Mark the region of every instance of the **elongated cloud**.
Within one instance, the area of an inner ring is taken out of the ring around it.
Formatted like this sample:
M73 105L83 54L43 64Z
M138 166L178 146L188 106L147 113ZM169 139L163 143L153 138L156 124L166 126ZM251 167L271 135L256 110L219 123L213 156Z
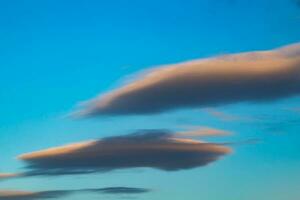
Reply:
M0 190L0 200L31 200L48 199L59 198L77 193L83 193L87 192L88 193L111 194L117 195L128 194L138 194L150 192L150 190L148 189L142 188L120 187L108 187L106 188L87 189L73 190L53 190L36 192L22 191L5 190Z
M20 176L20 174L14 173L0 173L0 180L5 179L12 178Z
M28 171L24 172L21 176L59 175L103 172L127 168L136 168L140 167L149 168L154 168L167 171L173 171L194 168L204 166L217 160L232 151L229 147L213 143L208 143L201 141L179 137L175 137L177 133L173 133L169 131L161 130L147 130L123 136L105 138L100 140L91 141L63 146L30 153L19 156L20 159L26 162Z
M199 126L201 127L193 127L193 129L192 130L180 132L176 133L176 136L187 137L192 137L203 136L201 137L210 136L227 136L232 134L231 132L223 130L207 127L203 127Z
M67 195L71 192L69 191L53 191L37 192L19 191L12 191L9 190L5 191L0 191L0 200L33 200L44 199L48 199L59 198Z
M265 102L288 97L300 94L300 43L269 51L261 51L227 55L193 61L160 67L150 71L145 72L143 76L134 81L115 90L92 100L86 103L81 111L77 113L80 116L118 115L135 114L149 114L158 113L181 108L202 107L221 105L240 102Z
M203 110L208 113L210 115L220 120L225 121L238 121L244 119L239 116L237 116L225 113L211 108L208 108Z

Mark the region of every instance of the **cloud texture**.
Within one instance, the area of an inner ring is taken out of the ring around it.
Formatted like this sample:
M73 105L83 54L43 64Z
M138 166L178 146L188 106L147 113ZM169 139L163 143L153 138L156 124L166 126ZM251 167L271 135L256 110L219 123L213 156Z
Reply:
M231 152L230 148L221 144L209 143L196 140L179 137L174 137L177 135L183 136L183 133L173 133L169 131L161 130L147 130L123 136L111 137L98 140L68 145L30 153L19 156L19 159L23 160L27 165L28 171L19 176L57 175L78 174L103 172L127 168L137 168L141 167L158 169L167 171L171 171L187 169L204 166L217 160ZM213 130L209 130L209 135L220 134L220 131ZM203 135L204 130L201 130L201 134ZM198 134L193 131L193 135Z
M203 107L227 104L241 102L264 102L292 96L300 94L300 43L288 46L269 51L261 51L226 55L160 67L144 73L142 77L113 91L92 100L86 103L81 111L77 113L80 116L116 115L135 114L149 114L158 113L180 108Z
M20 176L18 175L20 174L11 173L0 173L0 181L2 179L6 179L16 177Z
M82 193L86 192L104 194L112 194L116 195L131 194L138 194L150 192L150 191L151 190L142 188L120 187L109 187L105 188L90 189L70 190L54 190L37 192L19 191L5 190L0 190L0 200L30 200L49 199L58 198L70 195L77 193Z
M31 200L46 199L50 199L62 197L70 194L70 191L51 191L37 192L19 191L0 191L0 200Z

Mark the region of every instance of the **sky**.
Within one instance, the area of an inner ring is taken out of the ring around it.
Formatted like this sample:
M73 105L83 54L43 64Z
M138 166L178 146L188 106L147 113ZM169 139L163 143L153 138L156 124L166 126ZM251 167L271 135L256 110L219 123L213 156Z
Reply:
M243 200L298 200L300 193L300 102L300 5L298 0L156 0L149 1L127 0L96 1L62 0L14 0L0 1L0 199L11 200L61 199L66 200L122 199L165 200L197 199L218 200L222 199Z

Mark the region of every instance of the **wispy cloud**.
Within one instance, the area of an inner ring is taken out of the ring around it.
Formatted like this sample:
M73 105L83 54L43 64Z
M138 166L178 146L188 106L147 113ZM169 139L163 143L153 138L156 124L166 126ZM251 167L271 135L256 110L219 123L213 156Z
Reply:
M261 51L227 55L166 66L160 67L144 73L144 75L131 83L127 84L120 88L94 99L85 104L82 111L76 114L83 116L112 115L135 114L150 114L163 112L174 109L196 107L206 107L241 102L265 102L288 97L300 94L300 43L288 46L269 51Z
M220 120L225 121L238 121L242 119L240 116L230 114L223 112L220 111L212 108L207 108L202 110L206 111L205 112L214 117Z
M176 136L181 137L197 137L214 136L227 136L232 134L232 132L224 130L212 128L211 127L199 126L190 126L188 127L192 129L191 130L185 131L180 132L176 133Z
M72 192L68 191L49 191L37 192L19 191L13 191L9 190L3 191L4 190L0 191L0 200L31 200L46 199L59 198L70 194Z
M20 176L20 174L14 173L0 173L0 180L5 179L12 178Z
M113 195L134 194L140 194L150 192L150 190L148 189L142 188L120 187L108 187L106 188L87 189L71 190L52 190L46 191L32 192L26 191L4 190L0 190L0 200L30 200L49 199L58 198L70 195L77 193L90 193L109 194Z

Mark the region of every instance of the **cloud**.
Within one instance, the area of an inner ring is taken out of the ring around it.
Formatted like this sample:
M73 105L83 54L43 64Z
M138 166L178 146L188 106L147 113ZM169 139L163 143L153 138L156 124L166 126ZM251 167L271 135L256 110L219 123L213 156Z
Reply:
M71 192L69 191L54 191L36 192L18 191L0 191L0 200L32 200L45 199L49 199L62 197L67 195Z
M148 189L142 188L120 187L108 187L106 188L89 189L69 190L54 190L37 192L19 191L5 190L0 190L0 200L30 200L49 199L58 198L70 195L77 193L84 193L86 192L93 193L118 195L129 194L140 194L150 192L150 190Z
M159 113L176 109L198 107L207 107L242 102L267 102L300 94L300 43L268 51L261 51L226 55L159 67L143 73L144 75L138 78L134 81L106 94L105 94L83 104L82 110L74 114L83 117L109 115L148 114Z
M220 159L221 157L230 153L231 149L226 146L214 143L209 143L197 140L179 137L175 137L177 133L164 130L146 130L123 136L110 137L99 140L91 141L63 146L30 153L18 157L27 164L27 171L21 174L20 177L33 176L80 174L102 172L128 168L153 168L168 171L172 171L188 169L205 166Z
M20 175L16 173L0 173L0 180L3 179L5 179L17 177Z
M217 110L213 108L204 108L206 109L202 109L202 110L211 116L216 118L221 121L230 122L253 122L258 120L258 119L254 117L244 116L230 114Z
M106 187L108 188L93 189L89 189L89 191L94 192L99 192L107 194L137 194L150 192L151 190L143 188L139 188L123 187Z
M207 108L203 110L208 113L210 115L217 118L218 119L224 121L237 121L242 119L242 118L238 116L225 113L212 108Z
M197 127L192 127L192 130L180 132L176 133L176 136L181 137L187 137L208 136L227 136L232 134L232 132L218 129L213 128L209 127L203 127L195 126Z

